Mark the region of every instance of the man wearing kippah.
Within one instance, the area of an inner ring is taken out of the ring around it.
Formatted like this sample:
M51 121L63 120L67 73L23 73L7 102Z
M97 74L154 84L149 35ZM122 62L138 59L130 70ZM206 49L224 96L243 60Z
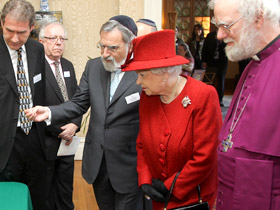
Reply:
M138 30L137 37L142 36L150 33L153 32L157 31L157 27L155 22L149 19L140 19L136 21L136 23Z
M57 106L45 107L36 107L28 111L27 116L33 115L35 121L50 120L53 124L75 118L84 114L91 107L90 121L83 154L82 170L82 174L84 178L89 184L93 184L96 199L100 210L138 210L142 209L142 193L138 186L138 178L136 168L137 157L136 148L136 140L139 128L139 117L138 112L141 87L136 84L137 74L134 72L121 72L121 65L125 63L126 59L130 53L132 48L131 42L137 35L137 26L129 16L119 15L112 18L102 25L100 32L100 39L97 45L101 52L101 57L96 58L88 61L79 86L73 98L65 103ZM36 118L44 115L45 118Z

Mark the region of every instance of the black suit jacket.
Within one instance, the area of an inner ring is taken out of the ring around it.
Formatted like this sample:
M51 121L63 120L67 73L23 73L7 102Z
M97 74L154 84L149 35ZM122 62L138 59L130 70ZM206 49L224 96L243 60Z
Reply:
M56 159L58 150L61 140L58 136L62 131L60 127L70 122L76 124L79 128L81 123L82 117L76 118L63 123L52 125L46 127L46 154L48 160L52 160ZM57 83L56 79L49 64L46 59L45 63L46 69L46 105L56 105L60 104L64 102L64 100L59 87ZM75 72L72 63L64 58L60 58L63 73L64 77L69 99L71 99L75 92L77 88L77 82Z
M17 126L19 111L19 98L17 88L16 80L12 63L10 55L7 47L5 43L2 35L0 38L0 126L1 130L0 147L0 172L4 169L11 153L14 144ZM28 71L29 75L29 80L33 102L33 105L44 105L45 91L45 61L44 50L43 45L36 41L31 39L28 39L25 45L27 54ZM45 145L44 130L45 122L39 123L34 123L39 135L39 139L34 139L34 141L40 141L43 151L45 151Z
M139 98L141 91L141 86L136 85L137 74L133 71L125 73L110 103L109 98L111 73L105 70L100 58L96 58L89 61L83 74L78 88L72 100L58 106L50 107L52 114L52 122L57 122L79 116L86 112L89 107L91 107L91 112L89 126L84 147L82 172L83 176L88 183L93 183L98 174L103 155L105 156L109 178L114 189L120 193L126 193L138 191L138 178L136 168L137 162L136 143L139 127Z
M212 67L218 64L218 63L223 65L227 64L228 60L227 56L226 58L225 49L226 45L224 42L218 41L216 37L217 35L216 31L215 31L208 34L204 42L202 50L202 62L206 62L207 64L207 66ZM219 42L218 50L219 52L219 58L216 62L214 59L214 56L217 45L217 42Z

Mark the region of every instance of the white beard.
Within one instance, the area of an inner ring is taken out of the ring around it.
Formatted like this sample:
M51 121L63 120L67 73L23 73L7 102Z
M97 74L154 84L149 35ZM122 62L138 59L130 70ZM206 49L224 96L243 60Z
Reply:
M258 41L256 40L259 40L261 36L260 32L253 28L246 25L241 29L240 36L240 40L237 42L230 38L223 39L225 43L231 42L235 42L233 46L229 46L227 45L225 49L228 59L232 61L238 61L246 59L251 57L257 54L258 52Z
M127 55L128 55L128 46L126 50L126 55L124 59L119 62L119 63L115 61L115 59L111 56L110 56L106 58L103 56L101 56L101 59L103 64L106 71L113 72L116 70L121 68L121 64L122 65L125 63ZM111 61L112 62L107 62L107 61Z

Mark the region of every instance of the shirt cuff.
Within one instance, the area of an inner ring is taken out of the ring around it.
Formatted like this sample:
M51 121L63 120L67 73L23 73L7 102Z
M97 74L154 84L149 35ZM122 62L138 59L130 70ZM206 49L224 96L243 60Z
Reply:
M47 126L51 125L51 111L48 106L47 108L46 106L46 108L48 112L48 116L49 116L45 121L45 122Z

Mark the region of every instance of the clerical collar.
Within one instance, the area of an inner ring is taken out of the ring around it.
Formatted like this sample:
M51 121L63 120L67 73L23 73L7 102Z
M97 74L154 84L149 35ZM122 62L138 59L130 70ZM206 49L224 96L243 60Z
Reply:
M267 46L258 53L256 55L252 56L252 59L256 61L260 61L261 59L261 53L271 46L272 45L278 40L280 39L280 33L275 39L270 42Z
M257 54L257 55L252 56L252 59L256 61L260 61L260 55Z

